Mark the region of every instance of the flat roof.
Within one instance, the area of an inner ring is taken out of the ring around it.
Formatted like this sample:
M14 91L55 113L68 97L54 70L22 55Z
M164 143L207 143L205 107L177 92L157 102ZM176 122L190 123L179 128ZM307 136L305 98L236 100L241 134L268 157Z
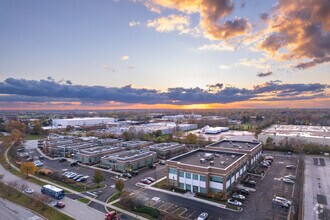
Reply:
M222 149L235 149L248 150L248 151L253 149L255 147L261 143L259 141L253 142L248 141L234 140L222 140L222 141L211 144L206 146L207 147L218 147Z
M125 161L129 160L132 160L144 157L149 155L151 155L149 156L156 155L156 152L139 150L130 150L126 151L118 152L108 155L104 156L101 158L112 159Z
M85 149L80 150L80 153L87 154L91 155L96 154L107 152L110 152L120 150L125 150L121 147L115 146L96 146L98 147L93 147Z
M275 124L277 125L273 125L262 132L260 135L275 135L291 137L306 137L321 138L325 138L330 139L330 126L316 126L296 125L279 125Z
M149 149L155 149L164 150L176 148L178 147L182 147L183 145L184 144L180 144L177 142L172 142L168 143L162 143L156 144L149 146Z
M192 151L187 153L173 158L168 161L176 161L185 164L203 167L211 167L225 169L235 162L237 160L243 157L245 154L241 153L227 152L214 150L210 150L198 149L199 150ZM213 159L206 160L208 156ZM201 159L205 159L205 162L201 162ZM213 164L210 164L210 161L213 161Z

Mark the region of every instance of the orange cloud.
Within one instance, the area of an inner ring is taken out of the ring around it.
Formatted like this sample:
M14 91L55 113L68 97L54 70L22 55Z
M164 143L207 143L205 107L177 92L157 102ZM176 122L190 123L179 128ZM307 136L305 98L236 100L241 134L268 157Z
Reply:
M147 24L148 27L150 28L154 28L156 31L161 32L169 32L177 30L178 31L182 33L186 32L190 22L188 16L184 16L176 15L173 14L166 17L162 17L154 20L149 20Z

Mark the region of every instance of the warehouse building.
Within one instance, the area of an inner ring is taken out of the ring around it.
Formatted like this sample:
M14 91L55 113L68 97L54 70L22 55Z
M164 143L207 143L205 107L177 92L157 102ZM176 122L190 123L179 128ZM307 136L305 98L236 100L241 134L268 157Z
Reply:
M247 171L248 167L248 158L247 154L234 152L227 152L216 150L197 149L173 158L167 161L168 175L168 184L193 193L197 192L206 194L211 193L218 193L223 192L227 194L235 184L239 182Z
M210 144L205 147L206 149L215 150L225 151L230 152L243 153L248 155L248 168L250 168L257 164L258 160L259 161L262 154L262 143L258 141L251 141L227 140L223 140L218 142Z
M116 146L97 146L99 147L95 147L83 149L78 151L76 155L76 157L77 161L83 163L81 164L91 165L95 164L100 163L101 157L124 150L124 148Z
M153 151L157 153L157 157L161 159L167 159L185 152L185 145L177 143L178 142L171 142L169 143L165 143L155 144L151 146L148 147L150 151Z
M140 169L140 168L152 165L157 159L157 156L156 152L149 151L145 150L130 150L128 151L124 151L104 156L101 159L101 166L105 168L111 169L115 171L124 172L131 172L129 171Z
M110 124L114 123L114 118L102 117L85 117L83 118L77 118L59 119L52 119L52 126L55 127L62 127L64 128L68 126L91 126L101 124Z
M315 126L293 125L273 125L267 129L262 131L263 132L258 135L258 139L265 144L268 138L272 139L273 144L277 146L284 145L286 141L295 140L301 141L303 143L312 143L321 145L326 146L330 146L330 126Z

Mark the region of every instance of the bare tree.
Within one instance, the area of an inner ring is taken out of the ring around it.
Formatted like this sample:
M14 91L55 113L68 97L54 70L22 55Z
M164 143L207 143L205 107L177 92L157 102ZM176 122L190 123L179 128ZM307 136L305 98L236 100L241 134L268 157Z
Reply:
M7 189L7 195L10 196L14 193L18 186L18 182L16 181L12 181L8 183L8 187L6 187Z
M17 196L20 197L24 191L28 188L28 185L24 183L23 183L19 185L18 184Z

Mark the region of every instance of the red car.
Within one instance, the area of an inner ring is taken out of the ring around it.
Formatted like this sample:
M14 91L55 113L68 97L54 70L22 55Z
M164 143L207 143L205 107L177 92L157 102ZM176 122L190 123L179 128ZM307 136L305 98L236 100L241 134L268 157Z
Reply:
M64 208L65 207L65 203L60 201L59 200L56 204L57 207L60 208Z
M147 185L152 184L150 183L152 182L147 179L142 179L141 182L145 184L149 184Z

